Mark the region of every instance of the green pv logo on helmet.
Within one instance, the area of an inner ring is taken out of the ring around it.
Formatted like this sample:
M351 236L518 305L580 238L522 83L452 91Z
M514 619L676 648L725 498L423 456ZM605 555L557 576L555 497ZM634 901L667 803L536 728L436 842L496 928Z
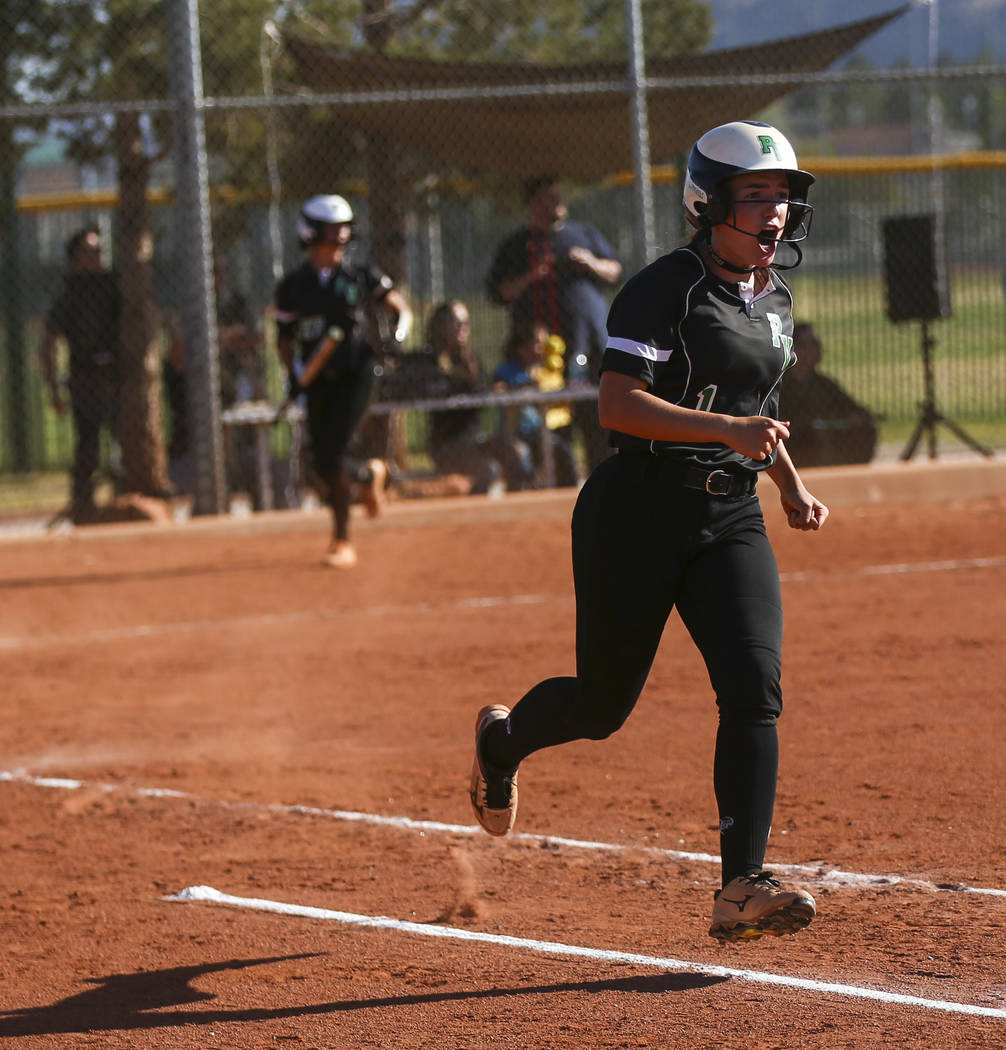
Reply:
M762 155L774 154L777 160L782 161L779 150L772 136L770 135L759 135L758 140L761 146Z

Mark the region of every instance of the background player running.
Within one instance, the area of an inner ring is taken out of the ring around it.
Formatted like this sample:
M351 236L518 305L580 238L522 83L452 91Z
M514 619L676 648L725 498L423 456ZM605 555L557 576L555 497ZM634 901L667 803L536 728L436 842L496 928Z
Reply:
M275 300L278 331L278 351L289 376L291 394L299 394L298 359L302 367L321 347L332 350L320 373L305 388L307 419L314 469L333 516L333 537L323 563L331 567L350 567L356 564L356 553L349 541L349 516L352 483L364 485L363 500L371 517L378 513L387 476L386 464L377 459L362 462L347 455L349 444L368 407L374 385L374 351L367 339L366 305L371 302L390 316L398 343L407 339L413 315L403 295L393 287L393 281L374 265L356 259L350 248L354 219L350 204L338 195L313 197L303 205L298 229L300 242L307 252L307 260L278 283Z
M640 696L671 609L675 607L705 660L719 710L713 780L720 819L722 886L715 896L710 934L723 942L798 931L813 919L816 902L803 888L785 886L762 867L773 814L778 762L776 722L782 707L780 683L782 615L778 572L755 491L758 474L765 471L776 485L791 528L819 530L829 510L805 489L786 451L787 423L777 418L780 377L793 364L791 290L773 268L779 244L794 245L806 236L812 214L806 198L814 177L799 168L791 145L775 127L739 121L709 130L690 151L684 194L685 214L697 231L689 244L659 259L630 279L611 305L599 397L599 415L619 452L597 466L578 496L572 519L572 546L576 607L576 677L552 677L533 687L512 710L497 704L479 711L470 796L480 825L498 836L512 828L517 806L517 766L525 757L542 748L578 739L605 739L623 724Z

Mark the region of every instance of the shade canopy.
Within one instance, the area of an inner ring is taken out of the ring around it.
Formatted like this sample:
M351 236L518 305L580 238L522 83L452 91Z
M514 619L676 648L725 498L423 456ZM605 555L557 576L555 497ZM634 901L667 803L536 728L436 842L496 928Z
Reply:
M472 171L527 175L547 171L571 178L591 179L633 169L629 107L631 88L625 63L600 63L556 65L446 62L391 57L315 44L290 36L284 40L305 84L318 95L332 97L341 118L364 131L374 132L451 166ZM671 58L647 57L646 68L650 149L653 162L668 161L686 152L700 135L717 124L751 117L802 84L798 76L822 71L907 10L907 3L887 13L825 30L744 47ZM740 86L701 82L741 76L753 80ZM652 82L671 78L695 82L663 86Z

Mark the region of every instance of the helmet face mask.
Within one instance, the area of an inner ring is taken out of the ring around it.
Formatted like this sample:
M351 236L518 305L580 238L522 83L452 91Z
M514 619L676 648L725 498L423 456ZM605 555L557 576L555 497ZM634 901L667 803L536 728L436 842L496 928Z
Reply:
M302 207L298 223L298 235L301 246L305 248L319 243L346 244L351 239L355 220L353 210L345 199L337 195L322 195L310 199ZM331 227L337 227L338 231L335 237L331 236ZM342 228L346 228L346 234L341 233Z
M729 182L734 176L755 172L780 172L786 175L789 187L788 215L780 242L794 244L805 239L809 233L813 209L807 201L809 189L815 180L811 174L799 168L794 151L786 138L773 126L760 122L740 121L714 128L699 139L690 151L684 185L683 204L687 219L698 230L708 230L719 224L734 225L730 221L733 205Z

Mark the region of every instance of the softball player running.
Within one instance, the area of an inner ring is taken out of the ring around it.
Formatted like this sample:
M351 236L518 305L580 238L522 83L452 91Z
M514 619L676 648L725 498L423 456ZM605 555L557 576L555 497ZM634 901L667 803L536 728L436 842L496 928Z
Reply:
M333 516L333 537L322 563L333 568L347 568L356 564L356 554L348 535L352 483L362 484L365 507L372 517L379 512L388 469L381 460L358 461L347 455L348 446L367 409L374 386L374 351L367 341L365 307L369 301L389 315L397 327L395 338L400 342L406 340L413 315L403 295L394 288L390 278L374 266L355 260L349 249L355 219L350 204L338 195L312 197L301 210L298 233L308 257L302 266L283 277L275 293L279 354L288 374L291 397L302 393L300 376L304 377L307 418L315 471ZM319 360L324 360L319 372L308 381Z
M829 510L805 488L786 451L787 423L777 418L780 379L793 363L791 293L774 262L781 244L791 245L798 263L813 212L806 199L814 177L799 168L790 142L770 125L744 121L718 126L699 138L689 154L683 204L696 233L688 244L648 265L625 284L611 305L599 396L599 416L618 452L597 466L579 494L571 522L576 612L576 677L553 677L536 685L512 708L494 704L479 711L470 792L477 819L489 834L506 835L517 815L517 765L536 750L578 739L604 739L622 726L641 694L669 613L675 607L705 660L719 711L713 783L719 811L722 884L714 899L710 935L724 942L798 932L815 916L815 901L803 888L786 885L762 868L773 815L778 762L777 720L782 708L780 682L782 615L778 572L755 491L758 474L765 471L777 487L791 528L817 531Z

